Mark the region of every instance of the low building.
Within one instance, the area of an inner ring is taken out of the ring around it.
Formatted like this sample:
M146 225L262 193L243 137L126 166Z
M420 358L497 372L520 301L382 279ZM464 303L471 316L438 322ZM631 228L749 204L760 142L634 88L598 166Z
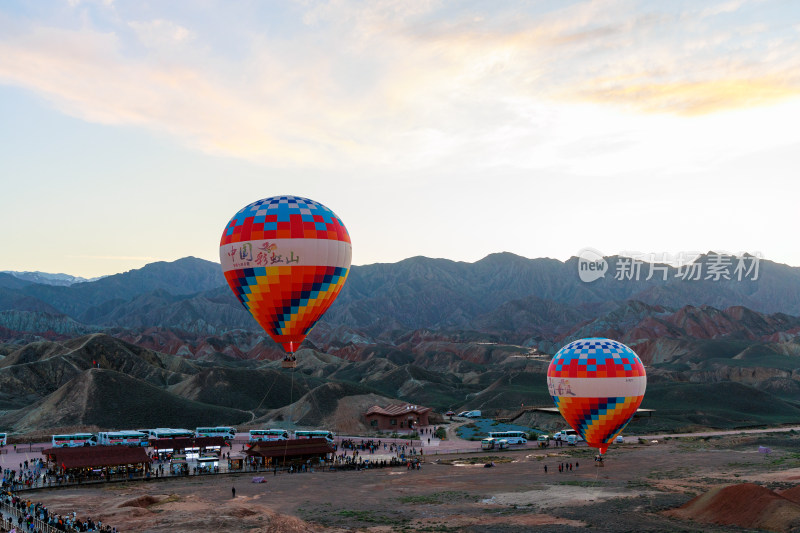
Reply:
M151 461L144 448L121 446L89 446L87 447L59 448L50 448L42 451L54 468L60 472L73 474L79 477L93 477L102 474L107 478L110 474L125 475L132 473L141 474L147 470Z
M312 438L308 439L299 439L258 442L245 452L252 464L260 466L271 465L283 465L295 463L301 463L311 460L315 463L319 460L331 460L336 447L324 438Z
M428 407L424 407L410 404L396 404L383 407L373 406L363 415L368 426L373 429L386 431L403 430L412 430L419 426L425 426L429 425L428 417L432 409Z

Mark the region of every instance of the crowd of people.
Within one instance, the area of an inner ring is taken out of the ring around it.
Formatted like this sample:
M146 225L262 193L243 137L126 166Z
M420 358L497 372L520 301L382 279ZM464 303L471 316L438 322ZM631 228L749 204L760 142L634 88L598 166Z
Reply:
M559 463L557 468L559 473L569 472L573 472L573 465L576 470L579 466L579 462L576 461L574 464L570 462L563 462ZM545 473L549 472L548 471L548 466L545 464L543 468Z
M0 503L6 506L0 514L0 533L43 533L48 527L69 533L91 531L117 533L117 528L89 518L79 518L76 512L61 514L54 513L42 504L23 499L16 495L15 491L71 482L80 482L79 477L56 470L48 471L48 464L42 458L21 462L18 469L7 468L2 471ZM343 439L336 448L337 452L332 466L347 469L368 469L405 466L410 470L419 470L424 439L393 442L377 439ZM145 466L146 477L161 477L175 473L165 470L165 465L170 465L170 457L156 454L153 458L153 464ZM308 464L289 467L288 473L313 471ZM219 473L219 467L215 464L209 471ZM436 434L431 428L420 432L428 431L432 435ZM195 474L200 472L195 467Z
M392 457L389 459L372 460L368 459L366 460L358 456L346 456L345 458L336 462L332 467L338 469L356 469L354 470L381 468L392 467L400 467L411 463L396 457Z
M29 467L28 461L20 465L20 469L4 469L0 487L5 491L12 491L73 483L78 483L95 480L130 478L135 473L131 471L123 472L107 473L105 468L100 471L82 472L78 473L61 471L47 468L46 463L40 459L31 462ZM144 473L149 476L149 469ZM136 474L141 475L141 471Z
M422 447L418 450L410 444L414 441L409 441L409 444L387 443L380 440L362 440L358 443L350 439L346 439L341 442L340 448L345 450L335 456L335 462L342 464L350 464L364 461L361 451L365 451L372 455L381 451L387 454L391 454L401 459L400 464L405 464L404 461L407 457L414 457L424 455ZM347 450L352 450L349 454Z
M19 464L19 469L11 469L7 468L3 470L2 485L2 490L15 490L23 488L29 488L40 484L44 485L47 477L46 465L42 459L26 461Z
M76 512L61 514L54 513L41 503L35 503L30 500L26 500L4 491L0 495L0 502L4 505L0 514L0 531L15 533L43 533L40 524L45 524L60 531L69 532L83 532L118 533L117 528L89 518L78 518ZM17 512L8 512L9 507ZM12 515L16 513L16 521Z

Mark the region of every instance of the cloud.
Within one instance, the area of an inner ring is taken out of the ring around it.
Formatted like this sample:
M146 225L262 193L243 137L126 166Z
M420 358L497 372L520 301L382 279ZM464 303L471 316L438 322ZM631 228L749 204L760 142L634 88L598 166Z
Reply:
M112 6L115 0L67 0L68 7L74 8L78 7L83 4L90 3L97 3L102 5L106 7Z
M577 3L551 11L525 12L521 5L498 3L496 8L435 2L355 2L336 0L324 3L298 3L266 20L231 14L242 21L234 30L215 22L215 7L204 23L174 19L164 12L150 17L135 13L93 25L82 18L74 26L15 23L13 32L0 33L0 82L33 90L63 112L95 123L134 125L169 134L189 146L210 153L281 165L328 166L345 164L422 166L451 157L487 165L523 160L532 165L554 164L559 154L550 135L564 106L587 104L630 112L690 117L781 102L800 95L798 44L771 31L769 21L735 17L747 7L741 2L722 3L690 13L672 13L622 0ZM561 147L582 139L580 133L561 130ZM528 155L535 146L537 159Z
M149 47L156 48L187 42L195 37L193 33L183 26L163 19L157 19L150 21L133 21L128 23L128 26L133 29L142 43Z
M744 0L732 0L734 1L721 2L701 10L697 15L698 17L703 18L713 17L719 15L733 13L741 9L744 4Z
M628 84L605 88L591 88L591 84L581 92L582 98L600 103L613 103L623 106L636 108L651 113L667 113L690 116L702 115L730 109L739 109L768 105L795 98L800 94L800 85L789 80L766 77L760 79L722 79L668 83Z
M148 256L124 256L102 255L66 255L65 258L70 259L81 259L104 260L138 261L156 261L161 260L160 258Z
M122 54L120 39L116 34L84 31L77 32L52 28L40 28L14 43L0 42L0 79L32 89L66 113L92 122L121 125L134 124L175 135L190 145L208 152L248 158L257 156L298 158L305 155L295 142L285 140L283 135L296 139L309 137L280 115L278 103L270 105L258 102L235 87L227 84L214 73L202 70L190 64L152 64L145 59L127 58Z

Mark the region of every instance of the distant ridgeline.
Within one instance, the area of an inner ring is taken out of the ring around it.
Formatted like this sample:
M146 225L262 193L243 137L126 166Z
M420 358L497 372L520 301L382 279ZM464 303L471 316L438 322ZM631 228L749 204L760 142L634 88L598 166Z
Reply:
M367 406L400 400L444 410L480 409L492 417L519 411L520 405L552 405L543 376L552 353L571 340L593 336L617 339L632 347L646 364L650 383L642 408L657 408L658 417L631 423L670 427L735 427L798 421L800 333L800 269L761 260L757 279L685 279L670 266L650 278L625 274L625 258L607 258L606 276L582 282L577 257L565 262L549 259L527 259L504 252L471 264L417 257L396 263L352 267L347 284L323 321L316 325L298 353L300 363L294 383L275 366L283 353L257 326L226 286L218 264L195 258L156 263L122 274L66 286L49 285L0 273L0 421L0 427L25 428L72 426L131 427L303 420L311 425L359 416L343 399L370 398ZM108 397L131 409L129 421L106 420L101 400L108 406ZM180 413L193 420L147 420L148 408L154 413ZM517 421L532 428L549 422L544 419ZM215 412L214 421L203 418L203 412ZM702 410L691 398L703 398Z
M558 343L571 329L588 321L606 320L609 327L630 328L648 315L658 319L689 306L710 306L722 311L736 306L768 315L779 313L800 317L800 269L761 260L756 271L737 278L734 258L723 275L712 273L711 255L698 259L700 277L662 264L656 273L647 265L633 273L629 258L609 257L606 276L587 283L581 280L577 257L564 262L550 259L527 259L507 253L494 254L472 264L416 256L393 264L354 266L343 291L322 322L326 331L337 330L343 343L395 337L417 330L476 331L491 339L522 343L534 339ZM220 335L233 330L260 332L260 328L227 290L218 264L191 257L169 263L159 262L125 273L62 287L40 282L66 276L37 273L0 274L0 311L21 311L53 317L65 316L82 326L67 326L53 318L53 329L45 321L0 315L0 326L15 332L70 334L95 331L94 327L131 329L164 328L199 335Z

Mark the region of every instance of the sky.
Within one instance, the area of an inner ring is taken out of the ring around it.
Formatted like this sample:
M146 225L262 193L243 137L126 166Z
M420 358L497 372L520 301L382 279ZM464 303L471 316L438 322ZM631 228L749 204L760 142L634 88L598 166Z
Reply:
M0 270L62 272L85 277L107 275L190 255L216 261L222 229L237 210L256 200L285 193L311 198L334 210L350 231L355 265L397 261L419 255L472 262L496 252L565 260L589 246L608 255L630 251L659 254L711 251L760 254L766 259L798 266L800 131L800 1L427 1L239 1L5 0L0 7Z

